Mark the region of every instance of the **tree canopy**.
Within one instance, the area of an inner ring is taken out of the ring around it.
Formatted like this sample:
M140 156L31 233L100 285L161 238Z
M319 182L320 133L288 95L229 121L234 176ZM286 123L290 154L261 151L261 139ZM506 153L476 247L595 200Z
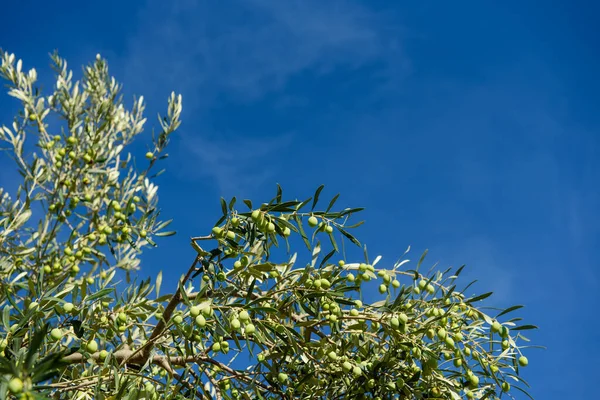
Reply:
M512 398L514 391L526 393L527 384L519 374L528 361L522 350L529 347L522 331L535 328L508 316L522 306L499 310L478 306L491 292L469 297L458 279L463 268L424 271L424 253L416 263L409 263L405 253L397 263L387 264L378 257L372 259L354 234L361 208L336 209L337 197L321 200L322 185L309 200L286 199L280 186L271 201L255 204L249 200L221 199L222 215L189 243L195 249L189 266L172 266L180 280L169 282L173 292L161 293L162 273L151 279L141 279L141 250L156 246L161 237L173 234L159 207L156 169L181 121L182 97L173 93L144 158L137 161L126 147L145 130L144 97L135 98L129 108L122 99L120 84L110 76L106 60L99 56L83 69L81 80L75 80L64 59L55 53L50 56L57 77L50 94L42 95L34 68L24 72L22 61L3 51L0 75L8 82L8 94L21 103L14 120L0 127L3 150L13 159L22 181L13 197L0 188L0 398L43 399L411 399ZM359 246L365 254L359 259L347 259L345 246Z

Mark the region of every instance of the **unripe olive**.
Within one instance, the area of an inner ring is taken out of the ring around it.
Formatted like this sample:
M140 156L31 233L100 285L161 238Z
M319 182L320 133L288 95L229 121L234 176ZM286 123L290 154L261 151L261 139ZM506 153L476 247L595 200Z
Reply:
M74 307L74 305L72 303L68 302L63 305L63 310L68 313L71 313L73 311Z
M245 328L245 333L251 335L255 333L255 329L256 330L254 325L250 323L251 324L246 325Z
M447 333L445 329L443 328L439 328L437 332L437 336L441 339L445 339L447 335Z
M502 328L501 324L496 321L494 321L491 327L492 332L500 332Z
M51 331L50 335L52 339L56 341L57 340L61 339L63 336L63 335L62 331L58 328L53 328Z
M288 379L288 375L284 373L279 373L278 375L278 379L280 383L285 383Z
M519 356L518 362L520 366L524 367L528 365L528 361L527 357L523 356L521 356L520 358Z
M346 372L350 372L352 369L352 364L350 362L346 361L344 361L342 365L343 370Z
M230 347L229 342L225 341L222 341L221 344L221 350L223 353L227 353L229 351Z
M20 378L16 377L14 377L9 381L8 385L8 389L11 393L16 394L22 392L24 386L23 382Z
M479 382L479 377L475 375L470 375L469 378L470 384L473 386L478 386Z
M308 218L308 224L310 227L314 227L318 225L318 221L316 217L312 216Z
M86 348L87 350L92 353L96 352L98 348L98 344L95 340L91 340L87 343Z
M190 309L190 315L193 317L195 317L199 315L201 310L200 309L198 306L192 306Z
M400 313L398 316L399 319L402 324L406 324L408 320L408 316L404 313Z
M250 317L248 312L246 310L242 310L239 314L239 318L241 321L245 321L249 320Z

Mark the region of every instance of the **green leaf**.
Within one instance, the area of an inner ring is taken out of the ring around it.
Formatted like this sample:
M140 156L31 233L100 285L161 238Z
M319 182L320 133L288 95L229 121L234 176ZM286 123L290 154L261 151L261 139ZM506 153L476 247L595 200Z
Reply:
M222 210L223 215L227 215L228 213L227 204L224 198L222 196L220 199L220 202Z
M295 214L293 217L297 224L298 228L298 229L303 240L308 249L312 248L311 247L305 232L303 228L302 221L301 217L299 215Z
M465 301L467 303L471 303L479 301L485 299L493 294L493 292L489 292L472 298Z
M168 225L172 223L173 219L169 219L169 220L162 222L158 225L155 227L154 231L159 231L163 229L168 226Z
M353 243L358 246L360 247L361 245L359 241L353 236L342 228L338 228L339 231Z
M262 263L260 264L256 264L249 266L249 268L254 269L261 272L269 272L273 270L275 265L276 264L270 263Z
M155 236L160 237L165 237L172 236L176 234L176 231L167 231L165 232L160 232L155 234Z
M325 212L326 213L328 213L334 205L338 198L339 198L340 194L339 193L335 195L330 202Z
M255 312L261 312L278 314L279 312L279 310L275 308L269 307L263 306L265 307L260 306L262 307L256 307L252 308L252 311Z
M84 301L91 303L95 300L103 297L113 292L115 288L104 288L93 294L85 298Z
M230 200L228 207L230 211L233 211L234 207L236 203L236 199L237 200L235 196Z
M346 215L351 214L362 211L365 209L361 207L359 208L348 208L338 214L337 215L338 218L340 218Z
M316 207L320 194L324 188L324 185L320 185L317 189L315 193L313 203L311 209L312 211Z
M417 264L416 268L416 272L418 272L420 267L426 256L428 252L428 249L426 249L421 256Z
M162 270L157 274L155 286L156 295L158 298L162 282Z
M511 328L511 331L528 330L534 329L538 329L538 327L534 325L524 325L520 326Z
M30 247L32 248L27 248L17 253L14 254L17 256L23 256L28 255L36 251L35 247Z
M28 347L29 347L25 360L25 369L30 371L36 356L41 346L48 331L49 324L45 323L41 329L37 330L34 334Z
M534 400L534 398L528 393L523 389L515 385L512 385L514 386L510 386L522 392L523 393L532 400Z
M253 206L251 200L248 199L244 199L243 201L246 206L251 210L253 209Z
M328 260L335 254L336 254L336 250L335 249L331 251L322 259L322 260L319 266L319 269L323 267Z
M525 307L521 305L516 305L511 307L510 307L506 309L497 315L496 318L497 318L501 316L509 313L516 310Z
M30 209L26 209L21 213L14 219L12 229L16 229L20 227L28 221L32 214L32 212Z

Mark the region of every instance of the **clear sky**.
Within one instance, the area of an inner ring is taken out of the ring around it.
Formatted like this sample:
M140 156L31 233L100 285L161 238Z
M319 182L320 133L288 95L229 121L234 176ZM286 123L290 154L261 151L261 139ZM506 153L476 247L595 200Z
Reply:
M77 72L99 52L108 59L113 74L125 84L125 95L145 94L151 124L172 89L184 95L183 125L172 143L166 173L158 181L164 215L173 217L178 235L164 239L144 256L144 275L167 269L173 286L177 270L183 272L194 254L187 237L207 233L219 215L219 196L249 197L257 201L271 199L278 181L290 197L308 197L321 182L329 196L342 192L342 206L364 206L366 223L357 233L372 255L381 254L384 262L393 263L410 244L413 261L428 247L428 262L442 267L468 264L468 278L479 280L476 290L497 292L487 304L499 307L525 303L521 316L542 328L528 337L549 349L527 351L530 366L523 371L535 399L589 399L598 379L600 282L599 262L592 252L600 247L600 124L599 107L600 33L595 26L600 7L593 1L420 1L416 2L312 0L168 1L44 1L22 0L3 3L0 30L0 46L23 59L25 68L35 67L46 82L51 80L48 53L57 48ZM0 123L8 124L17 104L6 95L0 98ZM15 177L0 155L0 186L14 187ZM138 140L136 150L144 154L144 140Z

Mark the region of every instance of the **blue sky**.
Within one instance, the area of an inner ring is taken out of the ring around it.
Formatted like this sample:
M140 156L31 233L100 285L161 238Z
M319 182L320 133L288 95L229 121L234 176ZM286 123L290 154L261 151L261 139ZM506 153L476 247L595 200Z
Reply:
M172 145L165 175L158 181L164 214L174 217L178 235L161 241L161 247L145 254L145 274L168 268L185 270L193 254L186 237L206 233L219 215L218 196L248 197L260 201L271 198L277 181L290 197L308 197L321 182L329 196L342 192L342 206L364 206L366 223L356 234L390 264L411 244L413 260L427 247L429 264L468 266L468 278L480 280L475 289L498 293L488 304L498 306L526 304L522 317L541 328L529 338L549 349L528 351L530 366L523 372L537 399L588 398L597 365L600 325L594 315L599 304L600 274L592 251L600 246L600 145L598 108L600 35L593 21L600 7L590 1L505 2L417 2L312 0L166 1L40 2L24 0L3 5L0 45L43 74L49 74L47 53L57 48L77 72L99 52L108 59L113 74L125 84L125 95L145 94L151 124L172 90L184 94L183 124ZM12 98L0 96L0 119L7 124L16 106ZM0 186L13 187L10 171L0 172Z

